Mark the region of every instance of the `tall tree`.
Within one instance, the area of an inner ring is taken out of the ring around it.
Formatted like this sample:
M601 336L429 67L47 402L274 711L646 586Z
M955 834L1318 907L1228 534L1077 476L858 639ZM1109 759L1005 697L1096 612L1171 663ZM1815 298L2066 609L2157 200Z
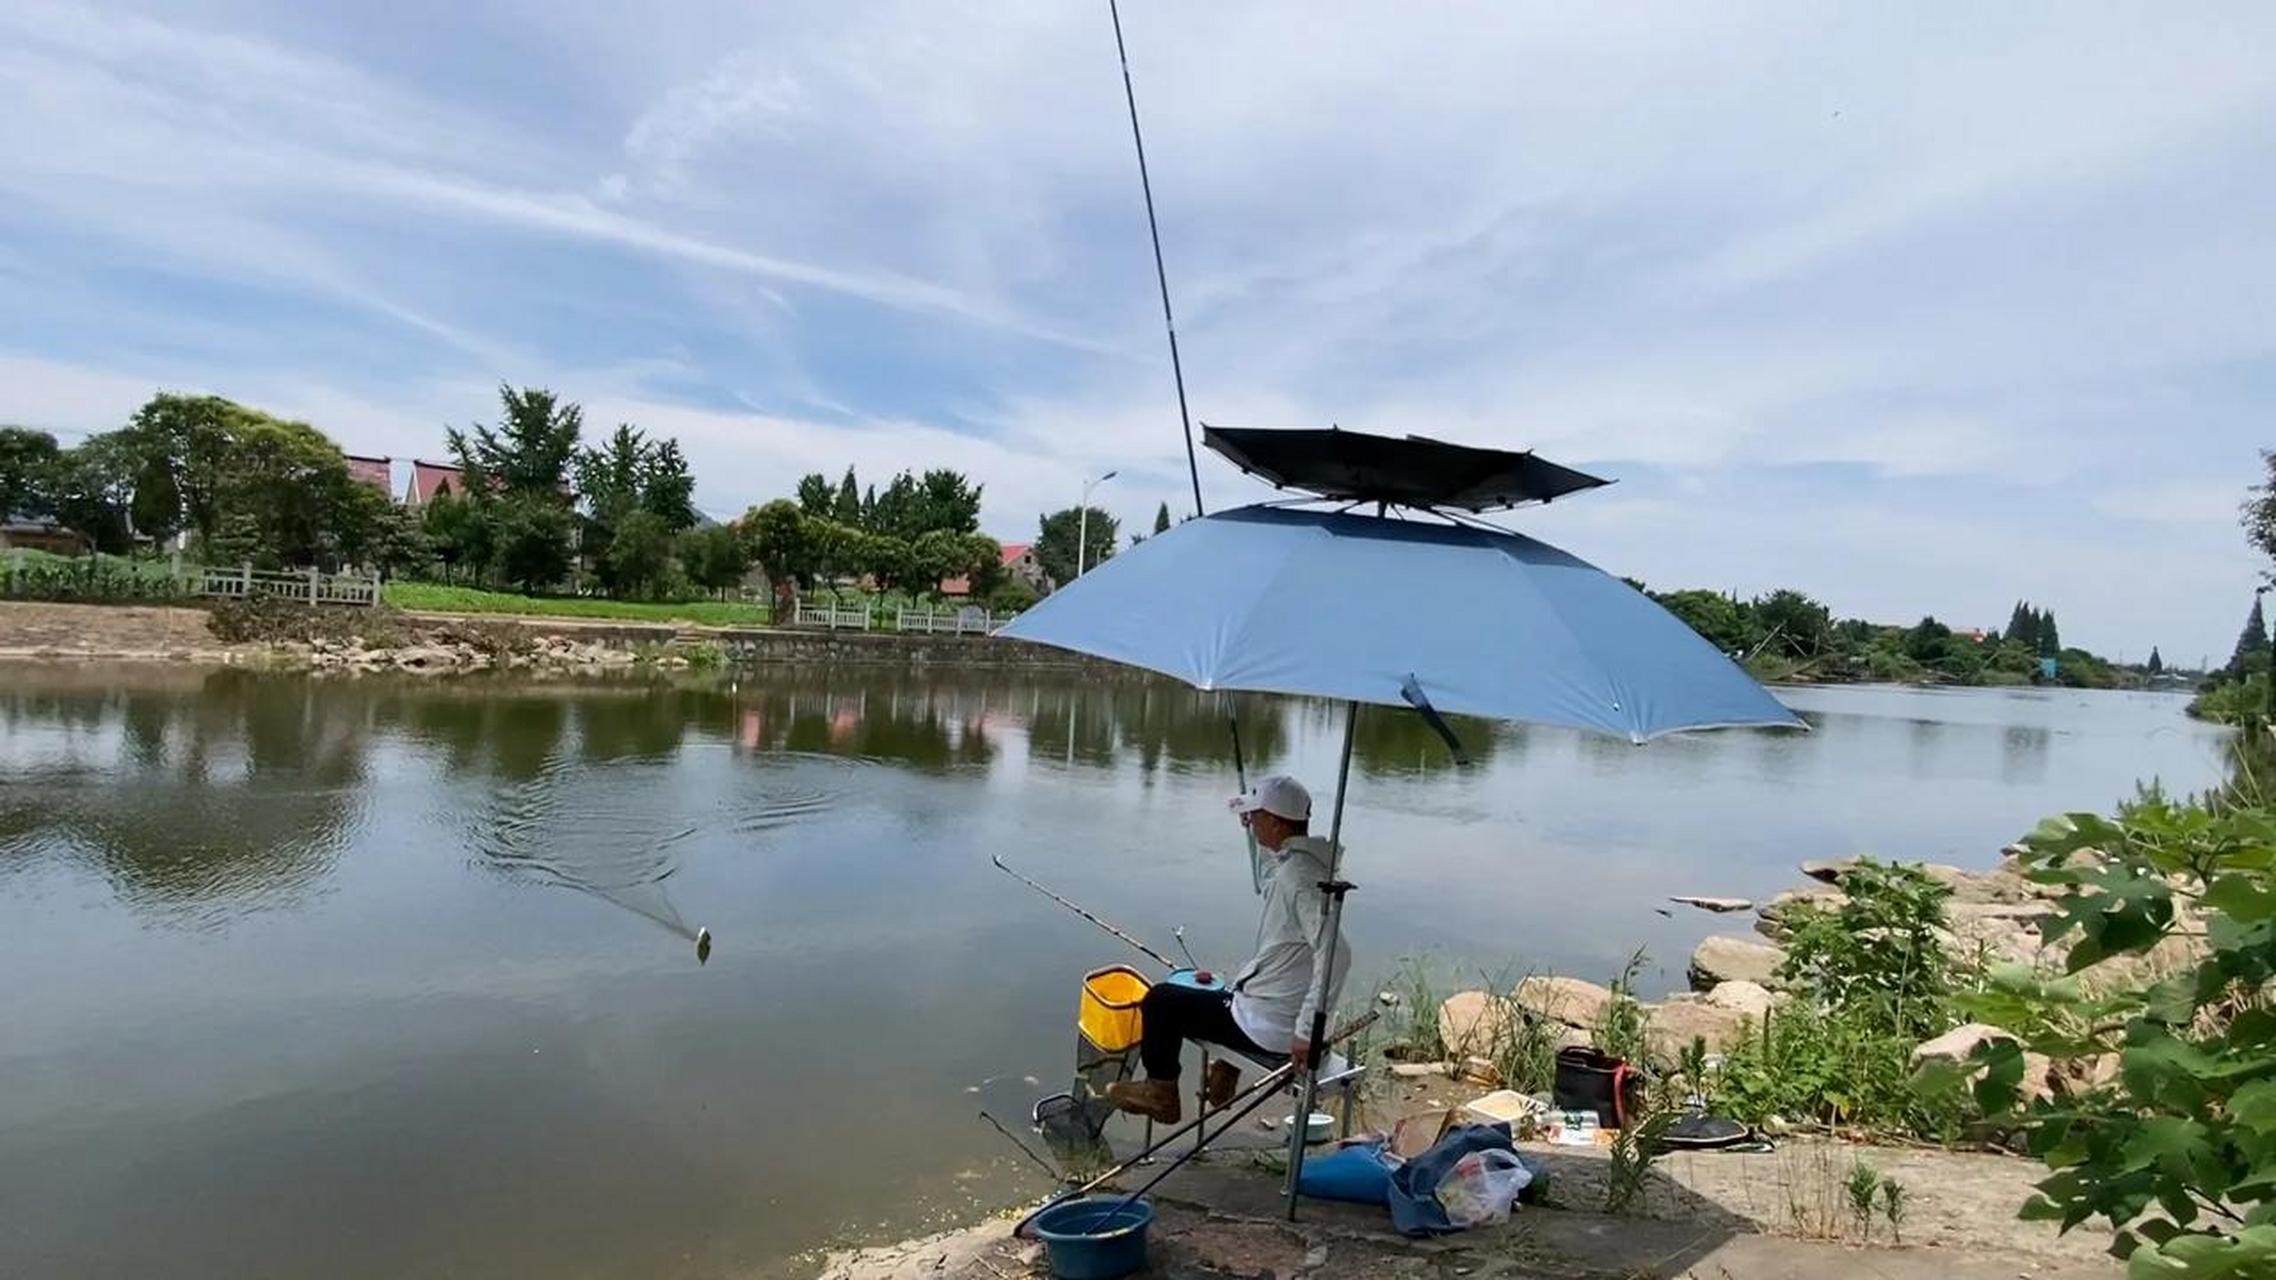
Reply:
M978 532L983 486L973 484L962 474L951 469L937 468L925 471L918 486L919 532L943 531L960 535L972 535Z
M2263 450L2261 455L2264 471L2263 482L2251 488L2240 512L2241 522L2249 542L2265 556L2276 561L2276 451Z
M2059 630L2054 615L2050 609L2040 613L2038 619L2038 650L2041 657L2055 657L2060 655L2062 649Z
M2034 654L2038 648L2038 617L2028 602L2017 601L2002 639L2018 642Z
M830 515L838 524L851 528L861 527L864 508L854 469L849 465L837 489Z
M811 579L818 567L812 528L823 522L789 500L778 499L747 511L737 525L752 556L768 576L778 610L795 600L794 584Z
M528 490L510 493L477 505L492 521L492 563L498 576L527 593L540 593L558 588L568 576L571 561L572 515L556 496Z
M1078 537L1086 541L1088 549L1081 559L1085 567L1110 559L1119 540L1116 519L1104 510L1092 506L1086 523L1081 508L1070 507L1041 518L1034 553L1045 574L1058 586L1073 582L1078 572Z
M1153 533L1157 535L1168 531L1171 526L1171 520L1166 501L1159 504L1153 526Z
M2164 670L2164 666L2158 647L2154 646L2145 666L2145 670L2149 675L2154 676L2162 674Z
M2262 660L2271 648L2260 595L2256 593L2247 619L2229 663L2231 672L2243 673L2250 664Z
M487 499L494 484L497 495L525 494L567 506L566 490L579 442L582 414L580 405L560 401L551 391L540 388L517 389L500 384L501 416L496 427L475 424L470 435L453 428L446 432L447 443L466 476L476 501Z
M56 519L85 537L99 551L117 553L126 551L133 541L128 512L136 466L135 453L118 431L91 437L58 457L54 474L52 496Z
M645 458L640 487L640 507L656 516L670 532L676 534L696 526L700 517L692 502L694 480L676 439L666 438L651 447Z
M23 516L40 518L54 515L55 486L61 451L50 433L14 426L0 426L0 520Z
M797 505L804 515L820 518L832 518L834 511L834 490L824 475L820 473L809 473L800 479L795 489Z

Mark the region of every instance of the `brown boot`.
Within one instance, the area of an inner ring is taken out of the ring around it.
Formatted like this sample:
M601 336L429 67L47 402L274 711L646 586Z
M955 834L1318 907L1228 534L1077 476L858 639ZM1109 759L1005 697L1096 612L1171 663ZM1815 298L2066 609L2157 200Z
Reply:
M1204 1080L1204 1097L1207 1107L1212 1110L1219 1110L1227 1106L1237 1092L1242 1071L1236 1064L1222 1059L1213 1059L1209 1064Z
M1120 1110L1143 1116L1164 1124L1177 1124L1182 1117L1182 1106L1176 1081L1149 1079L1111 1083L1105 1089L1104 1096L1108 1103Z

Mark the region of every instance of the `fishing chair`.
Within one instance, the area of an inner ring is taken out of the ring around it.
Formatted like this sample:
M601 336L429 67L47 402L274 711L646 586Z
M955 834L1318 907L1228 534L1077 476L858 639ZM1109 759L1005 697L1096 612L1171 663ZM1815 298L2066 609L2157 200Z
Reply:
M1078 1017L1077 1076L1091 1096L1102 1095L1106 1084L1131 1078L1142 1033L1140 1005L1152 984L1136 968L1114 965L1090 972L1084 979ZM1339 1135L1348 1138L1356 1121L1359 1091L1367 1068L1332 1050L1323 1057L1315 1097L1338 1097ZM1211 1062L1221 1054L1257 1073L1267 1074L1287 1064L1286 1054L1250 1054L1202 1041L1202 1070L1196 1078L1196 1114L1207 1114L1206 1082ZM1163 981L1202 990L1223 990L1215 978L1204 980L1192 969L1173 970ZM1283 1089L1293 1099L1301 1099L1301 1080L1293 1078ZM1153 1121L1145 1122L1145 1145L1152 1146ZM1204 1131L1196 1129L1197 1144Z

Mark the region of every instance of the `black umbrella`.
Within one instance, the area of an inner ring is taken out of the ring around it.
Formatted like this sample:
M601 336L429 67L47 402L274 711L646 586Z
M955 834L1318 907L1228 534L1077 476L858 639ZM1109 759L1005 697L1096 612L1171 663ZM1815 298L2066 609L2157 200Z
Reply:
M1453 509L1474 513L1539 502L1608 484L1607 480L1538 458L1532 452L1476 448L1415 436L1398 437L1328 429L1227 428L1204 425L1204 443L1247 472L1280 487L1302 490L1329 499L1427 509Z

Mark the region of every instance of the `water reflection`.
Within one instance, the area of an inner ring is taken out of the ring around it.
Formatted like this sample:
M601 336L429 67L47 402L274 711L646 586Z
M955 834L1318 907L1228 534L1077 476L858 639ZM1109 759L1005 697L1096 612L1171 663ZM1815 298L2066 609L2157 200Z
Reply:
M355 826L366 769L364 724L316 684L237 671L140 673L126 681L104 673L62 672L35 685L13 680L0 696L0 732L8 746L0 796L0 859L27 862L56 856L97 870L125 901L168 923L214 928L242 909L298 903L328 875Z

